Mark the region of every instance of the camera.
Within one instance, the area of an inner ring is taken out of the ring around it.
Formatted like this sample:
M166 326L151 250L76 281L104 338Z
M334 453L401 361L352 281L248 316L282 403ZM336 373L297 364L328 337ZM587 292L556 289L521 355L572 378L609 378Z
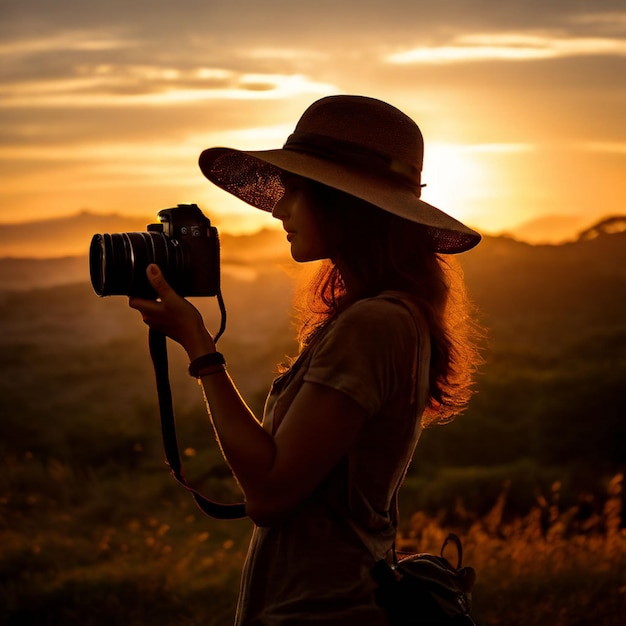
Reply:
M218 230L210 225L210 221L195 204L180 204L175 207L161 210L158 214L159 223L147 225L147 232L136 232L109 234L96 234L92 237L89 254L90 276L93 289L98 296L122 295L154 299L158 296L149 283L146 274L146 268L151 263L157 264L174 290L181 296L214 296L220 293L220 256Z

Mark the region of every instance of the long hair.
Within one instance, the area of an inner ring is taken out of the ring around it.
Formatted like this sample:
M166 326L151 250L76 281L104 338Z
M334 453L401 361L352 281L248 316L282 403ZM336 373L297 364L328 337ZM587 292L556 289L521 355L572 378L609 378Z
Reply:
M306 346L326 323L355 301L376 295L385 290L400 290L410 295L422 311L430 330L431 352L429 399L423 418L424 426L449 422L466 407L472 392L472 379L478 365L481 361L477 345L480 333L473 319L472 307L466 294L461 268L454 261L435 253L427 227L402 219L359 199L318 183L311 182L312 199L319 214L320 223L332 258L323 262L296 304L300 322L299 339L302 346Z

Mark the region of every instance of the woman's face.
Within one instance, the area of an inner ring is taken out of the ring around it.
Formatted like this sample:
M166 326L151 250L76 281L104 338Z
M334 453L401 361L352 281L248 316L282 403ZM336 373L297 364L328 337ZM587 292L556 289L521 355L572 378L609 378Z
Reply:
M310 181L303 177L283 172L281 179L285 190L283 196L276 204L272 212L273 216L282 221L283 227L287 234L287 239L291 245L291 255L295 261L302 262L324 259L329 257L328 247L325 241L318 208L314 204Z

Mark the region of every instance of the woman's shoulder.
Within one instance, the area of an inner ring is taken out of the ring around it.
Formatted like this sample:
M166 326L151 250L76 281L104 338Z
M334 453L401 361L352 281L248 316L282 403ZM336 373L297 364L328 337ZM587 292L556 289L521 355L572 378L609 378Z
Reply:
M372 322L411 322L415 318L422 318L423 314L417 301L409 294L403 292L387 291L371 297L358 300L345 310L339 317L345 323L353 322L359 319L368 320Z
M406 343L408 337L415 336L417 327L419 335L423 326L421 320L422 316L418 308L406 302L405 298L384 292L375 296L358 300L343 311L333 322L327 330L326 338L329 342L334 340L347 341L353 345L357 345L363 342L381 344L393 352Z

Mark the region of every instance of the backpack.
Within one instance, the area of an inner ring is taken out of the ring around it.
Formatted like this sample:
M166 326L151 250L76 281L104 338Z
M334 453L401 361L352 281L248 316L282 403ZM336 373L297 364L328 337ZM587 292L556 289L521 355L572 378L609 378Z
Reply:
M476 624L470 615L471 601L471 592L477 575L472 567L462 567L462 548L460 540L457 535L450 533L444 542L439 556L428 554L414 554L398 560L394 548L393 553L394 564L390 565L386 560L378 560L372 571L372 576L377 584L376 599L379 605L385 610L391 626L472 626ZM455 568L443 555L444 549L449 542L453 542L457 548L458 560Z

